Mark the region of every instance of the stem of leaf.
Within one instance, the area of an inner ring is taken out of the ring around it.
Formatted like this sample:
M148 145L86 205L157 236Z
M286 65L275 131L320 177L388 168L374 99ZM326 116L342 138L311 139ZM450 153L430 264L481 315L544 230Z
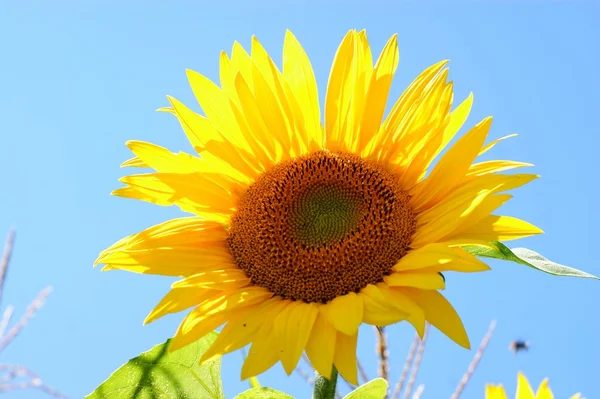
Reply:
M315 378L312 399L334 399L336 394L336 386L338 377L338 373L337 369L333 365L330 379L325 378L324 376L317 372Z

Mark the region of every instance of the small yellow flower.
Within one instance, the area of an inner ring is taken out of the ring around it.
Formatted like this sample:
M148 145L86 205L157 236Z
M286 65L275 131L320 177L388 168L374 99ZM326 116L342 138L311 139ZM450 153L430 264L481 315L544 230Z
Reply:
M260 374L280 360L287 374L292 372L304 351L318 372L329 378L333 364L347 380L357 384L356 347L359 326L363 323L382 326L406 320L422 335L426 320L466 349L470 343L458 314L438 290L446 288L441 271L480 272L490 267L460 248L465 245L489 246L490 241L515 239L541 233L537 227L518 219L490 214L511 198L506 192L536 179L532 174L507 175L499 173L531 164L496 160L472 163L502 139L484 145L492 118L483 119L442 153L467 119L472 103L471 94L452 111L453 89L444 60L424 70L383 117L388 94L399 58L396 36L391 36L374 65L365 31L348 31L335 56L326 93L323 125L315 77L309 60L296 38L287 31L283 49L283 71L279 70L255 37L249 54L236 42L230 55L220 54L220 87L196 72L187 71L191 87L206 116L202 116L170 96L171 107L162 110L175 115L199 157L169 150L147 142L131 141L126 144L136 156L122 165L152 169L156 172L126 176L120 180L127 185L112 194L167 206L176 205L193 216L168 221L123 239L101 253L95 264L106 264L103 270L120 269L134 272L182 277L149 315L146 322L193 307L174 336L171 349L181 348L224 324L221 334L202 360L252 344L242 370L242 379Z
M518 373L518 377L517 388L515 398L518 399L554 399L554 396L548 385L548 379L544 379L538 388L537 392L535 394L527 379L522 373ZM485 399L508 399L503 387L500 385L486 385L486 394ZM579 399L582 395L578 392L569 399Z

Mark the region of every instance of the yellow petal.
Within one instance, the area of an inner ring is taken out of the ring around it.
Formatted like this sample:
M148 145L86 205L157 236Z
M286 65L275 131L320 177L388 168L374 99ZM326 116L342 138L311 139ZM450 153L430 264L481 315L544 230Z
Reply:
M320 308L321 312L327 315L330 322L335 328L337 330L347 335L351 335L356 333L363 317L363 301L356 293L351 292L345 295L337 297L330 302Z
M447 61L442 61L429 67L420 74L408 87L397 100L385 120L381 128L377 134L373 136L367 148L367 154L372 154L378 152L383 149L384 144L395 138L399 147L403 147L406 141L404 137L411 133L412 122L416 117L419 100L424 94L426 88L433 86L433 82L437 80ZM383 157L380 152L379 160Z
M458 132L462 127L467 119L473 104L473 93L469 93L468 97L451 112L449 122L444 131L443 139L439 147L434 154L433 159L440 153Z
M200 290L196 287L187 287L183 288L172 288L147 316L143 323L144 325L152 322L168 314L176 313L197 305L218 295L222 295L222 293L217 290L206 289Z
M318 95L317 85L312 66L307 55L293 34L288 30L286 32L283 51L283 75L293 94L301 110L307 134L306 140L307 144L312 141L321 146L323 145L323 132L320 119L320 109Z
M417 236L428 241L437 241L444 235L458 238L459 233L475 224L505 203L511 197L507 195L492 195L492 194L512 189L523 185L535 179L538 175L524 174L514 175L488 175L474 178L458 186L448 194L446 198L417 216L418 226L421 230ZM418 245L418 241L413 240L413 245Z
M482 240L491 241L504 241L517 239L544 233L541 229L531 224L516 218L505 216L489 215L467 229L460 233L460 237L470 237Z
M149 167L161 172L165 172L186 173L198 171L204 172L210 170L203 166L205 163L200 159L184 153L174 154L167 149L158 145L146 142L134 140L129 140L126 144L129 149L145 164Z
M258 172L264 172L261 166L265 164L269 158L265 156L260 147L256 145L256 140L262 141L261 144L268 146L273 140L263 131L257 132L258 137L251 134L243 119L233 100L223 91L206 77L191 70L187 70L188 80L197 99L207 116L209 121L225 140L220 142L221 145L229 144L233 146L231 151L227 154L221 154L227 162L231 157L241 158L249 166L256 166ZM242 74L238 73L235 79L235 86L241 106L247 111L246 116L257 117L256 113L252 112L254 105L249 96L241 97L240 88L242 82L247 83ZM204 146L206 150L214 153L215 139ZM211 142L213 147L209 146Z
M195 96L211 124L227 139L233 141L238 147L247 149L247 144L240 130L232 111L230 97L208 78L192 70L185 70L191 87Z
M196 113L191 110L182 103L171 97L167 97L171 103L178 119L183 129L195 150L201 154L203 159L221 173L231 176L240 181L248 182L254 179L259 173L254 164L254 160L250 153L244 150L245 144L236 145L231 138L224 138L223 134L216 128L212 122ZM216 151L224 147L228 150L224 153L217 153Z
M229 268L231 269L211 270L202 272L189 276L182 280L178 281L173 284L173 287L186 287L195 288L198 290L205 288L226 291L232 291L250 285L250 279L243 270L236 268Z
M218 139L221 137L220 133L207 119L195 112L178 100L170 96L167 96L167 100L171 103L171 108L164 108L171 114L176 116L190 143L198 153L204 150L205 143L211 140Z
M294 370L305 348L318 313L318 309L317 304L295 301L290 304L275 318L273 326L279 350L278 355L287 374L291 374Z
M486 188L490 189L494 189L494 192L503 192L517 188L529 183L539 177L539 175L531 174L513 174L509 175L501 174L482 174L484 175L477 176L473 175L467 176L448 194L448 197L454 196L465 191L475 191ZM436 206L438 206L448 199L446 197L444 201L440 201Z
M421 211L432 205L450 191L464 176L480 150L491 126L491 118L486 118L474 127L451 147L436 165L429 176L415 188L411 202L417 212Z
M274 338L273 329L269 327L256 334L254 341L248 352L248 355L244 362L241 372L241 379L243 380L260 374L272 367L279 359L278 354L278 346L273 344Z
M348 335L338 332L336 338L335 345L334 363L342 377L352 384L358 385L356 349L358 334Z
M105 264L111 268L129 271L134 273L164 275L167 276L186 276L194 274L207 269L214 269L226 267L235 267L227 250L208 249L204 250L161 248L160 249L148 250L117 251L101 255L97 264Z
M433 161L455 136L467 119L471 110L473 103L473 93L470 93L468 97L449 114L447 124L441 123L445 115L441 114L438 128L426 124L425 128L433 130L441 129L441 134L432 134L431 139L426 143L426 147L421 146L417 146L415 150L421 158L420 162L411 161L404 176L408 186L412 186L422 179ZM452 87L451 85L446 89L449 89L448 97L445 101L450 105L452 101ZM443 91L440 99L443 100Z
M232 101L239 105L239 100L235 91L233 83L235 74L239 72L238 68L232 62L228 56L225 51L221 51L219 61L219 72L221 87L224 92L230 97Z
M403 312L407 314L406 318L415 328L420 337L423 338L425 329L425 314L422 308L414 301L409 292L406 295L406 291L402 291L398 288L388 288L383 282L376 285L378 287L388 303Z
M503 387L502 386L486 385L485 398L486 399L508 399Z
M126 167L133 167L148 168L149 166L143 161L137 157L134 157L124 162L120 165L121 168Z
M514 161L498 160L493 160L491 161L486 161L478 163L472 164L466 174L466 176L481 176L487 174L500 172L518 168L533 166L533 164L521 162Z
M367 91L361 119L359 135L352 148L355 152L360 153L364 151L365 147L380 127L385 109L389 92L394 74L397 68L399 60L399 54L397 42L397 35L393 35L387 42L378 59L372 74Z
M435 155L443 144L445 139L446 128L451 119L449 114L453 95L453 82L446 83L448 70L444 71L432 81L432 86L426 90L423 98L419 100L418 110L414 120L409 122L411 133L406 135L402 141L395 143L389 148L394 148L389 158L393 164L399 163L401 172L400 176L406 188L413 188L425 175L429 166L433 160Z
M445 237L450 237L451 233L460 226L461 223L482 204L485 199L491 195L494 191L493 189L483 189L474 193L466 192L457 197L445 202L446 206L437 208L417 216L418 228L412 239L411 248L417 248L439 241ZM480 237L472 237L480 239Z
M443 277L436 272L397 272L385 277L384 280L390 287L411 287L430 290L443 289L445 288L445 283Z
M231 319L234 319L247 310L249 306L260 304L274 295L261 287L246 287L233 292L224 293L220 296L205 302L198 306L191 312L186 317L180 325L168 350L173 351L199 339Z
M246 191L247 185L236 179L240 177L236 173L232 176L226 173L223 173L205 160L182 152L175 154L171 152L167 149L154 144L145 142L132 140L125 143L128 147L143 163L159 172L168 173L181 173L185 174L189 173L194 174L197 172L202 174L202 176L221 188L230 195L236 197Z
M354 92L354 87L357 76L357 58L356 54L357 44L357 33L351 30L346 35L342 41L336 53L331 70L327 87L325 103L325 113L326 147L332 151L338 151L345 150L346 135L352 135L353 122L351 113L352 99Z
M362 299L364 303L363 322L373 325L380 326L384 326L396 323L402 320L406 320L408 316L406 312L399 309L390 304L376 285L369 284L358 294Z
M536 399L532 389L527 379L523 374L519 372L518 375L517 388L516 393L516 397L520 399Z
M466 215L456 227L453 232L448 235L452 237L460 237L461 232L476 224L496 210L513 197L511 194L500 194L498 195L491 195L486 197L470 214Z
M476 246L482 247L484 248L495 249L496 247L487 241L472 239L464 238L466 239L460 239L444 240L442 243L450 247Z
M518 135L516 134L510 134L497 139L484 146L481 150L478 155L481 155L488 151L492 148L497 144L502 141L509 138L515 137Z
M182 218L169 221L152 227L146 230L122 239L101 253L94 264L105 264L110 267L139 273L179 276L186 276L193 275L208 269L235 267L225 241L228 233L222 225L213 222L209 222L196 218Z
M167 201L173 205L177 205L184 211L195 213L200 212L229 213L234 209L235 205L234 199L228 191L216 184L203 174L197 173L151 173L126 176L118 180L129 186L139 188L162 201Z
M226 248L226 240L228 236L228 232L222 224L205 220L197 217L185 217L173 219L160 223L138 233L126 237L105 251L127 248L128 249L150 249L162 247L184 246L203 247L213 247Z
M268 300L262 304L251 307L234 320L230 320L224 327L211 347L204 354L201 359L202 363L208 361L214 356L231 352L239 349L245 346L254 340L261 327L266 323L272 323L279 313L288 303L277 296Z
M373 70L372 57L365 29L355 34L354 47L354 54L350 68L350 73L346 89L350 91L349 106L345 120L341 120L342 128L344 132L341 138L343 140L342 147L353 152L359 140L361 121L365 111L367 91Z
M491 190L495 193L503 192L517 188L529 183L539 177L539 175L531 174L513 174L509 175L503 174L486 174L479 176L467 176L452 190L448 194L444 200L439 202L430 209L443 206L443 204L452 198L457 197L464 193L469 192L474 193L485 188ZM430 211L428 210L423 213Z
M248 83L253 88L252 73L252 61L250 56L239 42L234 41L231 54L232 54L231 59L232 66L238 71L240 72L243 77Z
M421 290L410 288L403 288L402 291L406 291L408 295L412 298L425 313L426 320L459 345L470 350L470 343L462 322L452 305L437 291Z
M336 338L337 334L336 330L323 313L319 312L306 345L306 353L312 365L320 374L329 379L331 375L335 349Z
M253 68L253 78L255 86L254 94L260 115L269 135L267 138L273 141L272 145L275 149L274 160L279 161L290 158L292 147L291 143L296 137L293 124L290 120L290 113L280 97L282 91L278 90L276 82L280 79L277 68L257 39L253 37L252 46L252 51L254 63Z
M548 385L548 380L547 378L542 381L542 382L538 388L535 398L536 399L554 399L554 396Z
M275 137L283 136L287 136L287 131L270 131L261 115L261 108L270 105L267 103L260 104L246 81L241 74L237 74L235 80L235 87L240 103L240 109L232 107L233 114L234 114L241 133L248 144L247 148L254 157L256 162L261 166L260 171L267 171L272 165L281 160L281 149L276 149L276 144ZM280 110L274 102L273 95L269 86L264 82L264 78L257 72L256 77L261 80L258 85L261 90L266 90L270 92L271 96L266 101L267 94L262 95L261 100L270 102L272 107L269 112L277 113L281 119L281 114Z
M418 272L430 271L441 272L448 271L471 272L477 272L489 270L489 266L484 263L472 255L458 248L451 247L446 243L437 243L435 244L430 244L422 248L411 251L403 257L394 265L393 270L399 272L405 272L414 270Z

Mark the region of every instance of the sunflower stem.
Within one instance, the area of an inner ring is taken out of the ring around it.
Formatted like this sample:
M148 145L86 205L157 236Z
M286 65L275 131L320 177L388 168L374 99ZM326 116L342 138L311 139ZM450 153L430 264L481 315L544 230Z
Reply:
M336 388L338 376L338 372L334 365L331 372L331 378L329 379L317 372L315 378L312 399L334 399L336 396Z

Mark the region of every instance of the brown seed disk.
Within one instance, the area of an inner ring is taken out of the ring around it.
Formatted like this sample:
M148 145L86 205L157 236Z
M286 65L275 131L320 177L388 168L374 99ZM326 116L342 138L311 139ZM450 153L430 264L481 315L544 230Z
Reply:
M408 204L409 196L401 187L398 177L375 162L364 160L354 154L320 151L281 163L262 175L248 188L231 220L228 244L237 265L247 273L254 284L261 286L284 298L309 302L326 302L351 292L358 292L367 285L381 282L398 260L407 253L415 227L415 216Z

